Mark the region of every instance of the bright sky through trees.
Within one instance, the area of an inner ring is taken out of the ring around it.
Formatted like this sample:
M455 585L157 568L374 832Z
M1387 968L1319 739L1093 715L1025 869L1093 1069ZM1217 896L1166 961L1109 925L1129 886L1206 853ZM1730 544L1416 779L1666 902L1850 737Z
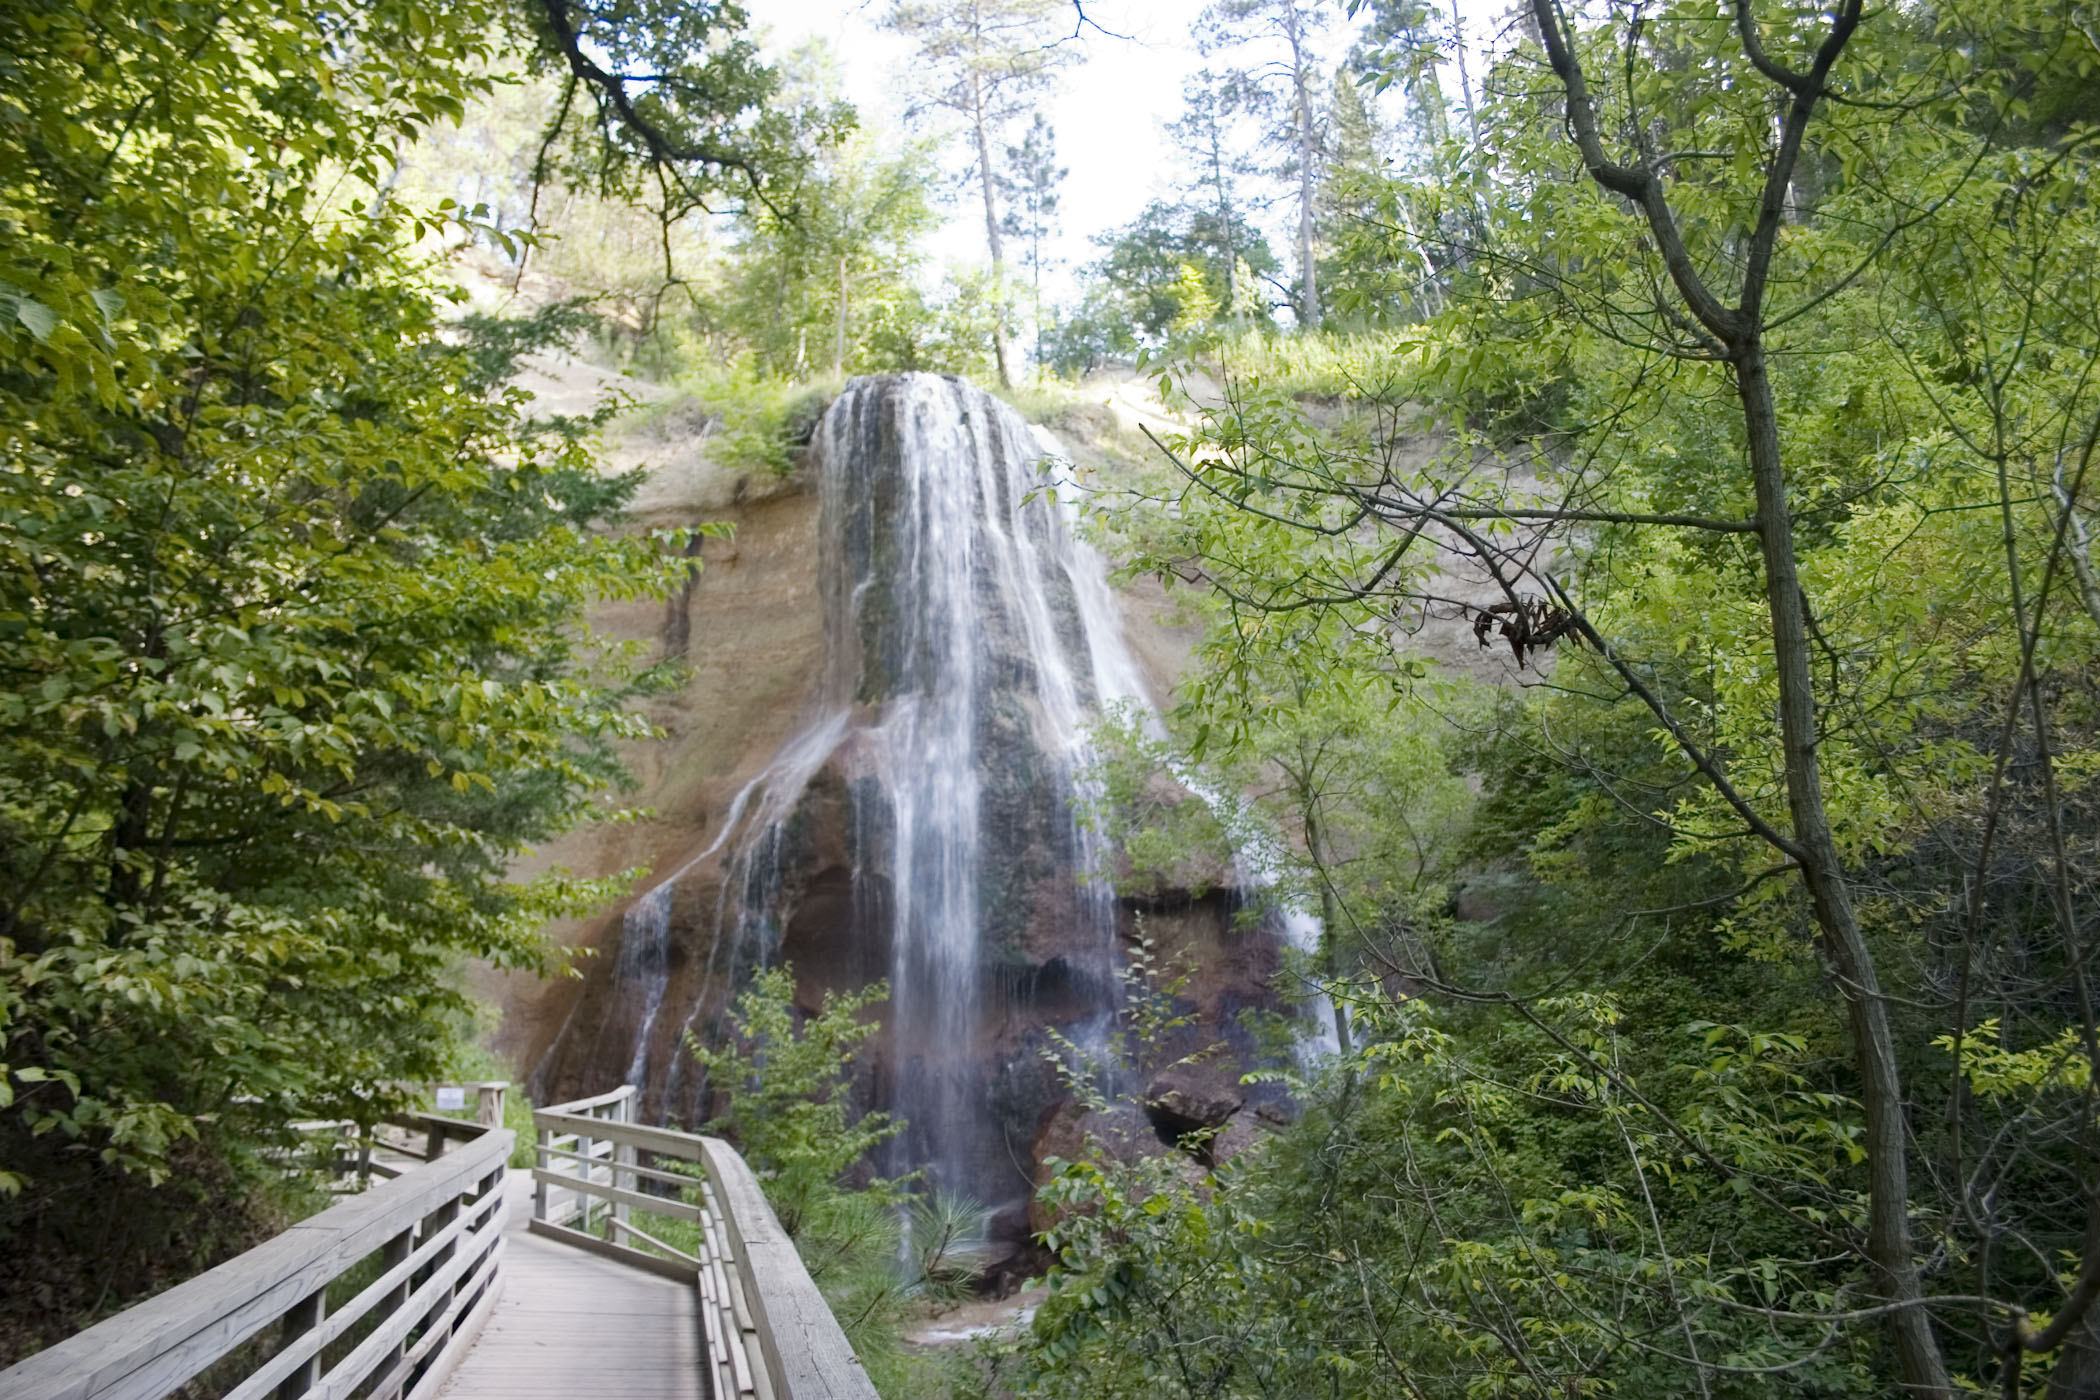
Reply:
M1046 295L1069 295L1072 267L1097 257L1090 235L1129 223L1150 199L1171 194L1173 156L1161 124L1179 114L1184 79L1202 65L1190 32L1205 0L1089 0L1087 15L1101 28L1129 38L1123 41L1087 31L1084 62L1070 69L1043 111L1056 130L1059 161L1071 170L1061 192L1061 228L1050 252L1063 266L1045 275ZM777 54L808 38L826 38L838 53L849 96L870 121L899 121L904 101L898 75L912 57L909 42L878 27L887 0L777 0L751 6L755 25L770 29L769 50ZM932 244L937 258L981 261L982 232L969 220L971 210L958 204ZM1347 31L1338 25L1331 38L1336 62L1347 47Z

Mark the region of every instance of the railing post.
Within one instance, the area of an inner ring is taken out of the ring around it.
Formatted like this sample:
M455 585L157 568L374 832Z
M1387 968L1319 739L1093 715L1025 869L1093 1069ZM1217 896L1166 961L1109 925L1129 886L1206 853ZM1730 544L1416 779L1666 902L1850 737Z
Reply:
M476 1084L476 1121L486 1127L501 1127L504 1121L504 1112L507 1082L484 1082Z
M456 1143L463 1135L468 1145L399 1174L363 1199L343 1200L264 1244L0 1371L0 1395L12 1399L181 1395L193 1385L213 1392L303 1400L361 1395L373 1400L397 1400L406 1387L456 1363L492 1309L490 1289L501 1275L504 1164L512 1139L509 1132L453 1125ZM483 1231L438 1243L464 1202L474 1202ZM466 1276L441 1289L427 1284L448 1266ZM384 1286L354 1269L366 1259L379 1263Z
M551 1150L554 1133L550 1128L536 1128L536 1165L540 1172L549 1172L553 1171ZM549 1221L550 1193L551 1189L544 1177L536 1175L534 1183L534 1218L543 1221Z
M424 1217L420 1229L422 1238L427 1240L452 1222L460 1212L460 1200L456 1195ZM431 1276L454 1256L458 1248L458 1241L454 1240L435 1252L424 1269L417 1271L426 1278ZM437 1317L444 1311L451 1296L449 1292L445 1297L438 1299L425 1319Z
M382 1272L389 1271L411 1257L416 1232L413 1226L391 1238L383 1248L380 1256ZM406 1305L411 1291L411 1280L405 1277L374 1310L374 1317L379 1318L390 1316ZM377 1367L382 1373L405 1354L408 1342L405 1337L402 1343L390 1349L387 1356Z
M325 1314L326 1285L296 1303L285 1315L281 1325L282 1344L288 1345L305 1333L319 1326ZM321 1378L322 1356L318 1350L306 1359L281 1382L276 1392L277 1400L292 1400L305 1395Z
M582 1185L588 1186L594 1178L593 1153L594 1140L585 1136L579 1131L576 1142L576 1151L580 1159L575 1163ZM591 1233L591 1210L593 1198L587 1190L579 1189L575 1192L577 1210L580 1221L579 1228L585 1233Z
M631 1145L615 1141L612 1154L611 1185L615 1191L625 1189L629 1181L638 1182L633 1173L628 1171L623 1179L622 1168L637 1165L637 1153ZM634 1117L635 1095L628 1095L613 1106L613 1120L620 1123L633 1123ZM616 1202L612 1209L612 1218L615 1224L609 1236L615 1239L621 1238L620 1226L627 1224L630 1215L629 1206Z

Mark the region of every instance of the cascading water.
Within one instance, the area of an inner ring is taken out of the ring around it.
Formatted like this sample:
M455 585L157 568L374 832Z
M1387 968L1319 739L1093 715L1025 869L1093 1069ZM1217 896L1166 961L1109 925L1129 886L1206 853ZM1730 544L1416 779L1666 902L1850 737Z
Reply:
M819 587L824 613L824 664L793 736L730 804L713 844L645 895L626 916L610 994L595 1015L572 1016L541 1069L617 1063L645 1090L645 1112L691 1125L707 1117L709 1097L680 1047L683 1033L719 1038L731 1000L756 968L790 959L805 990L891 982L868 1098L908 1123L884 1166L1010 1209L1026 1205L1034 1124L1062 1094L1041 1056L1047 1026L1084 1041L1118 1005L1115 895L1093 877L1103 855L1077 809L1088 765L1087 730L1109 703L1149 707L1101 558L1077 538L1061 450L1002 403L956 379L914 374L853 380L824 416L811 451L821 497ZM626 1036L617 1059L596 1042Z
M756 967L795 954L795 870L811 862L808 811L826 780L844 792L851 897L832 909L851 945L886 952L872 973L891 982L878 1099L907 1123L890 1168L926 1168L937 1183L988 1199L1012 1194L1013 1147L989 1120L983 1049L1002 1037L1012 988L1035 974L1032 942L1055 939L1061 976L1089 1015L1115 1003L1113 893L1090 879L1099 853L1075 809L1087 760L1086 733L1104 700L1143 699L1099 558L1076 539L1045 463L1057 448L993 398L951 377L904 375L855 380L825 414L812 449L821 498L820 590L825 610L825 665L801 727L763 772L733 800L719 836L686 869L726 852L704 958L706 987L675 1011L687 1031L718 1033L729 992ZM652 1010L603 1029L635 1034L629 1081L662 1087L659 1111L691 1122L705 1114L685 1058ZM687 871L679 870L629 912L615 976L643 971L648 930ZM646 984L620 1000L650 999Z
M998 1006L989 962L1012 961L1017 928L1013 889L1006 876L1030 863L1031 835L1072 887L1065 915L1093 925L1077 942L1104 981L1113 957L1114 905L1088 883L1094 851L1072 807L1085 757L1085 728L1098 711L1095 656L1123 653L1113 614L1090 614L1077 600L1082 586L1100 583L1100 565L1075 542L1040 472L1045 447L1013 410L955 380L916 376L851 386L821 427L816 451L825 513L825 588L833 702L870 710L859 734L862 769L873 779L858 800L889 833L887 871L875 872L863 851L857 879L887 878L891 959L891 1107L908 1123L900 1164L927 1166L942 1184L970 1190L989 1156L982 1088L958 1051L981 1041Z
M641 1024L634 1037L635 1053L626 1073L626 1082L639 1083L646 1067L646 1053L665 996L669 977L669 955L672 885L668 882L640 898L623 916L620 962L614 976L637 983L643 988Z

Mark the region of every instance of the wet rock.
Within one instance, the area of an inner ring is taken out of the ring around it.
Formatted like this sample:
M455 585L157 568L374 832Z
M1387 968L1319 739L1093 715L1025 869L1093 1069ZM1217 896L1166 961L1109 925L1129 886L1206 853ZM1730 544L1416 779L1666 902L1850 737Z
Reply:
M1153 1079L1145 1093L1147 1114L1163 1141L1176 1144L1186 1134L1222 1127L1246 1102L1234 1064L1211 1061L1173 1066Z
M1046 1111L1032 1146L1037 1186L1044 1184L1054 1175L1047 1160L1075 1161L1090 1156L1121 1163L1134 1162L1157 1151L1160 1143L1145 1116L1132 1106L1118 1105L1099 1111L1069 1099Z
M1237 1158L1266 1134L1245 1116L1239 1116L1227 1123L1207 1144L1210 1165L1214 1167L1224 1166Z
M1035 1164L1034 1184L1038 1192L1055 1177L1057 1169L1051 1162L1070 1162L1089 1158L1128 1165L1162 1150L1158 1138L1146 1116L1133 1106L1119 1105L1102 1112L1069 1099L1045 1112L1030 1153ZM1037 1196L1030 1199L1027 1224L1037 1234L1055 1225L1058 1215Z
M1078 876L1105 857L1073 817L1072 735L1094 709L1098 656L1114 656L1117 619L1134 626L1129 673L1159 693L1195 634L1161 622L1173 605L1153 582L1140 605L1079 590L1082 575L1047 499L1031 493L1042 447L1007 411L959 382L906 377L856 384L817 429L807 467L789 477L744 479L700 461L709 424L680 421L678 444L637 444L651 471L644 518L651 527L735 519L737 538L701 543L703 569L675 599L599 616L598 624L690 657L694 673L683 693L650 702L666 737L629 754L657 817L575 835L548 857L593 874L648 866L652 904L628 923L617 910L560 939L597 948L578 979L507 993L506 1049L539 1066L534 1088L544 1102L639 1079L648 1121L702 1122L718 1097L683 1051L685 1033L719 1044L736 994L761 965L794 964L799 1008L816 1011L825 992L892 983L854 1084L855 1107L897 1111L910 1125L876 1166L889 1175L932 1164L941 1183L984 1204L1007 1257L986 1256L994 1272L1022 1270L1045 1156L1159 1156L1161 1137L1251 1114L1270 1089L1241 1097L1231 1079L1256 1053L1239 1013L1276 1008L1277 929L1240 916L1232 862L1218 852L1176 868L1159 888L1114 899ZM1052 1031L1087 1043L1119 1000L1123 950L1141 935L1189 975L1174 1004L1190 1020L1166 1056L1224 1046L1216 1070L1162 1088L1159 1122L1136 1106L1093 1116L1074 1106L1042 1056ZM1148 797L1167 806L1192 799L1164 778ZM968 666L950 652L953 638L967 640ZM967 948L944 936L968 928Z

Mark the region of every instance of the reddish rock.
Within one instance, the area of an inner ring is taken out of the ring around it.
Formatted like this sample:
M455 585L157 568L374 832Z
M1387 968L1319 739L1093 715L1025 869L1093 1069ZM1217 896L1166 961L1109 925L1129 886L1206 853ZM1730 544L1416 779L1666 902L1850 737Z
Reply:
M1265 1134L1243 1115L1230 1121L1208 1144L1210 1161L1213 1167L1222 1166L1232 1161L1256 1143Z
M1222 1127L1247 1101L1238 1081L1238 1069L1232 1061L1213 1059L1172 1066L1154 1078L1145 1092L1147 1112L1162 1138L1177 1142L1184 1134Z
M1089 1159L1127 1164L1161 1152L1162 1145L1145 1116L1134 1107L1121 1105L1097 1112L1068 1099L1045 1112L1031 1149L1035 1186L1039 1192L1057 1173L1051 1161L1069 1162ZM1037 1197L1032 1197L1027 1211L1030 1232L1039 1233L1054 1226L1057 1215Z

